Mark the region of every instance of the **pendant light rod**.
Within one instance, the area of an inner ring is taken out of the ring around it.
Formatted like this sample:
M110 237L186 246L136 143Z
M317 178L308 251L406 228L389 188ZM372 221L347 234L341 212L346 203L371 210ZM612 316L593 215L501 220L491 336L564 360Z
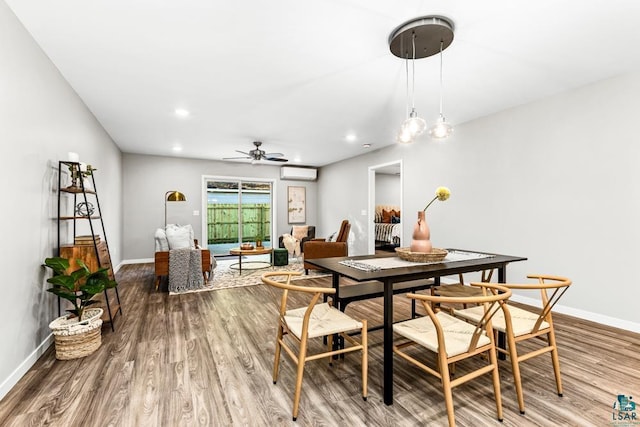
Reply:
M443 59L442 48L441 46L440 55L440 110L438 118L435 124L430 127L428 132L431 137L439 140L443 140L447 138L451 135L453 131L453 127L450 123L446 122L445 118L443 114ZM441 44L442 47L442 41Z
M414 31L412 37L412 110L415 110L415 61L416 57L415 40L416 36Z
M443 49L443 41L441 41L440 46L440 104L439 109L440 115L442 115L443 109L443 57L442 53Z
M408 52L405 59L406 85L406 118L410 117L409 116L409 80L408 59Z

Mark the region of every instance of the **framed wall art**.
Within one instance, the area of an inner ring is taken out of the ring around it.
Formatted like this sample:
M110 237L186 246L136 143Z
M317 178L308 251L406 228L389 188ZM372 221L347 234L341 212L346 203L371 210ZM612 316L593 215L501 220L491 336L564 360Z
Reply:
M306 187L300 186L289 186L287 198L288 202L288 223L293 224L306 223Z

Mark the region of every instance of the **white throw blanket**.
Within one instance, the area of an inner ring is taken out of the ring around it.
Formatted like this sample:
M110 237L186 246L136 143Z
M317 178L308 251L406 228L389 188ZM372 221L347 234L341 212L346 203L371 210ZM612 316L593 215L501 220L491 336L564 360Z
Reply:
M283 243L289 254L297 258L300 254L300 241L291 235L289 234L283 234Z
M178 293L190 290L199 289L203 287L204 281L202 270L201 250L197 249L183 248L179 249L174 249L169 251L169 292Z

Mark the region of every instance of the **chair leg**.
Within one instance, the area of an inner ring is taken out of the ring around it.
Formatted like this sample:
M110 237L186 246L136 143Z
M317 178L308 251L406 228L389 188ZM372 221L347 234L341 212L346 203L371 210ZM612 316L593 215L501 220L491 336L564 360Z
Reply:
M498 420L502 422L503 421L502 406L500 384L500 379L498 367L498 362L495 348L489 349L489 356L490 362L493 367L492 375L493 379L493 383Z
M304 367L306 359L307 343L305 338L300 344L300 352L298 356L297 372L295 392L294 394L293 411L292 415L293 421L296 421L298 415L299 407L299 403L301 392L302 381L303 379Z
M455 422L453 400L448 365L446 360L439 360L439 363L441 379L445 401L449 426L451 427L455 427Z
M508 353L511 361L512 369L513 373L514 381L520 413L523 415L525 414L525 409L523 391L519 366L519 363L516 345L515 338L511 332L506 332L507 339Z
M368 339L367 320L362 320L363 325L361 335L361 342L363 347L362 352L362 395L364 400L366 401L368 396Z
M281 350L281 340L283 336L283 329L282 325L279 325L277 333L276 341L275 356L274 360L273 377L273 383L276 384L279 372L279 365Z
M551 354L553 366L556 382L558 396L562 397L563 392L560 369L559 356L555 338L553 327L548 334L548 338L549 344L552 348Z

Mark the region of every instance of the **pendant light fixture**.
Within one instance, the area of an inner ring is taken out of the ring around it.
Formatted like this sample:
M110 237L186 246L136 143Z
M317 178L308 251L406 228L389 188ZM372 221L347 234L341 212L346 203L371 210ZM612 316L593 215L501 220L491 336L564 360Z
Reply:
M442 81L442 51L448 47L453 40L453 24L446 18L438 16L428 16L413 19L402 24L389 35L389 44L391 52L396 56L404 59L408 63L409 51L411 47L412 71L412 106L411 111L402 125L398 138L398 142L407 143L424 132L426 128L426 122L418 116L415 106L415 60L431 56L440 53L441 57L441 83ZM442 112L442 83L441 86L441 97L440 116L446 125ZM407 69L407 99L408 97L408 64Z
M443 95L442 62L442 42L441 40L440 55L440 95L439 112L439 116L435 124L429 128L429 134L432 138L437 139L445 139L451 135L453 131L453 128L451 124L447 123L443 114Z
M410 133L408 128L404 126L401 126L400 130L397 137L397 142L403 144L408 144L413 142L413 137ZM408 60L408 53L405 57L405 63L406 85L406 116L405 123L409 118L409 83Z
M414 31L411 38L412 46L412 107L408 118L403 123L401 133L406 132L410 135L412 139L424 133L426 126L425 120L419 117L415 109L415 68L416 50L415 43L416 35Z

